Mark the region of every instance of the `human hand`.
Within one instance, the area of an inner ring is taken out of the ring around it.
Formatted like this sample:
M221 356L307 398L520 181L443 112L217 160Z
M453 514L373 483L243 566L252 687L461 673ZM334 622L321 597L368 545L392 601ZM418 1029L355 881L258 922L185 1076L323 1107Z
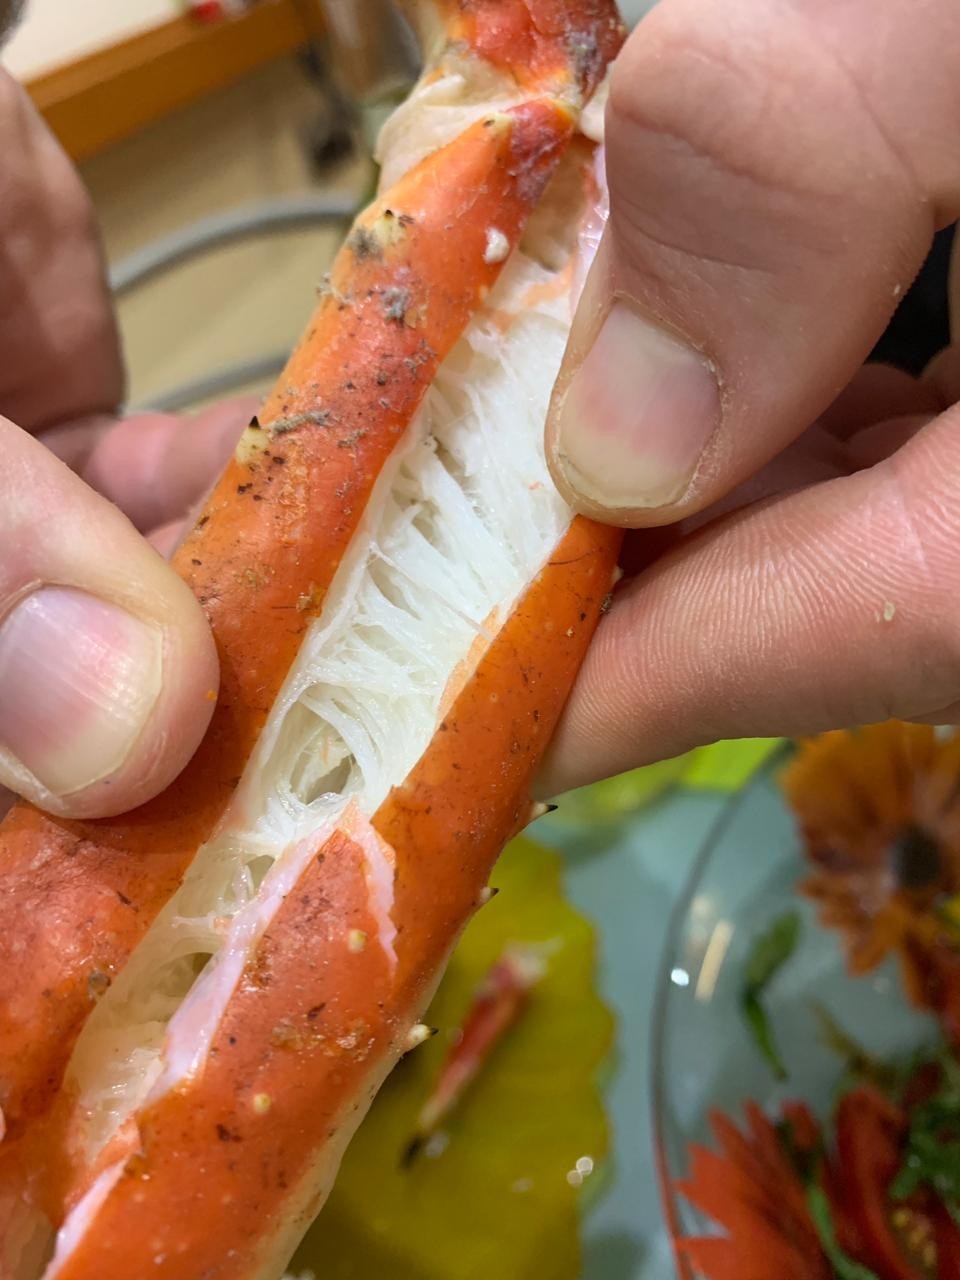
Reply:
M183 518L219 469L251 409L248 402L234 402L188 421L157 414L117 420L124 387L119 346L90 203L77 175L17 85L0 71L0 631L0 783L53 812L72 817L114 815L162 791L190 758L209 722L218 681L217 656L204 614L188 588L137 530L148 533L157 548L168 549Z
M724 0L662 0L631 36L615 71L606 119L610 220L575 320L548 427L548 452L557 483L581 511L641 531L628 537L628 573L590 651L546 765L541 788L549 794L720 738L805 733L892 717L935 722L960 721L960 271L955 254L952 349L941 354L919 382L887 367L861 367L928 252L934 232L960 216L960 9L954 0Z

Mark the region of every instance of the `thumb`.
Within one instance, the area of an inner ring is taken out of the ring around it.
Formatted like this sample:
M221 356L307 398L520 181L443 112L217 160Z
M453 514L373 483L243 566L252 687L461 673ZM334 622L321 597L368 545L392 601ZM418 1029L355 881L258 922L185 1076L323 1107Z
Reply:
M210 721L219 678L216 651L201 608L189 590L113 505L91 490L43 446L0 417L0 722L0 783L48 811L69 817L109 816L132 808L161 791L188 762Z
M615 66L606 116L606 163L610 194L610 218L580 303L552 405L546 446L558 486L577 508L609 522L635 527L670 524L715 504L797 438L834 399L874 346L929 249L933 233L960 214L960 166L955 149L960 93L954 58L960 36L960 6L946 0L924 0L920 6L854 0L771 6L768 0L662 0L634 31Z

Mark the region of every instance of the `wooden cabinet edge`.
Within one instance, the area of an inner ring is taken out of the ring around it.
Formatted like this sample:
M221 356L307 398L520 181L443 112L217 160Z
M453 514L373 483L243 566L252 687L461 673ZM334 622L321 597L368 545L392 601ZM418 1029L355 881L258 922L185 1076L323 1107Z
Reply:
M319 6L299 0L265 0L244 14L204 25L185 15L34 78L25 85L34 102L70 156L79 163L183 107L234 82L259 67L301 47L318 33Z

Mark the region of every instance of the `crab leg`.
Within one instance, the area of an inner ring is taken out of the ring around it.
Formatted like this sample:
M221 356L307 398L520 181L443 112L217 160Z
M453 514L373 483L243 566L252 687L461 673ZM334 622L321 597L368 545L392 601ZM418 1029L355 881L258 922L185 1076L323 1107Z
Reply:
M44 1110L60 1082L67 1055L103 981L111 980L222 815L287 671L361 520L376 478L403 434L438 366L500 270L506 252L488 253L486 232L494 226L510 249L553 170L573 127L573 116L560 101L536 100L480 121L443 151L444 185L436 183L438 155L412 172L361 218L336 263L328 292L260 417L250 426L192 533L177 553L174 565L203 601L217 640L223 673L220 698L208 736L182 777L155 801L120 819L69 823L20 804L0 827L0 1100L9 1136L15 1136L23 1119Z
M218 975L212 970L208 990L195 989L194 1001L216 1028L199 1071L189 1056L180 1071L171 1072L115 1145L116 1160L100 1170L63 1229L59 1259L48 1272L48 1280L86 1280L111 1275L237 1277L277 1275L329 1191L343 1150L379 1086L410 1043L454 942L476 908L481 887L526 801L529 758L549 733L560 703L556 690L567 683L586 645L610 582L609 546L598 545L589 526L578 521L499 635L446 718L445 726L405 785L392 795L370 824L350 812L334 832L286 852L302 869L249 950L234 985L210 1011ZM383 848L385 835L395 841L383 853L395 866L391 920L406 927L386 946L369 880L371 846ZM517 700L509 717L495 727L478 770L473 762L477 717L486 711L492 691ZM450 776L473 768L471 807L456 806ZM195 1010L184 1006L182 1027L171 1025L169 1061L179 1035L193 1043ZM525 748L504 779L501 774L513 738L522 739ZM543 647L544 618L552 617L564 643ZM424 865L428 848L438 855Z
M505 336L525 307L555 324L572 273L517 256L525 227L572 139L578 112L621 40L621 27L607 2L483 1L435 6L434 60L420 87L424 117L460 77L454 136L415 158L355 226L302 342L175 559L208 611L220 651L224 685L209 735L181 780L137 814L102 822L66 823L19 805L0 829L0 1093L7 1131L0 1147L0 1233L9 1214L0 1275L34 1276L16 1214L25 1204L62 1229L50 1275L269 1276L327 1191L346 1141L422 1013L500 849L530 809L526 791L609 590L619 536L561 512L557 495L532 496L524 548L504 557L504 526L483 527L480 514L499 501L500 477L483 474L490 493L470 512L476 445L428 426L458 389L465 328L484 316L470 351L486 353L498 325ZM210 965L160 1018L146 1019L160 1037L133 1054L154 1064L119 1112L90 1133L126 1013L152 991L154 957L177 953L190 901L227 866L246 878L237 905L208 921ZM399 735L406 765L389 768L359 740L376 732L375 710L359 703L351 720L331 672L376 631L366 680L389 701L398 680L412 680L420 719ZM311 768L331 756L323 818L306 785L283 774L292 741ZM376 777L356 803L334 778L355 756ZM452 512L484 549L478 562L466 546L460 570L443 519ZM494 308L504 263L530 298L507 313ZM209 1208L207 1244L184 1229L182 1196ZM423 575L425 598L441 601L437 632L410 595L410 564ZM443 688L410 672L435 637ZM250 1163L277 1176L268 1194L249 1183ZM389 672L384 632L411 655ZM433 461L458 455L456 485ZM260 884L250 871L259 849L270 866ZM530 494L549 482L531 463ZM439 532L421 532L428 508Z

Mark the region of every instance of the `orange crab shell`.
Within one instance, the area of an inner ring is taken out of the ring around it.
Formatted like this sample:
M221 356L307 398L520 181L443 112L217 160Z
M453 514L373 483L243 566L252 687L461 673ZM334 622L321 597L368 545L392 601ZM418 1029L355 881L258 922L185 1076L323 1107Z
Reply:
M514 244L570 136L574 121L563 106L540 100L480 122L416 169L360 218L334 268L329 291L258 420L250 428L173 563L204 604L219 647L222 689L210 731L188 769L164 794L132 814L102 821L66 822L20 804L0 827L0 1105L12 1138L26 1119L44 1111L58 1088L73 1042L99 994L125 961L222 815L279 689L357 527L377 476L410 422L437 368L501 269L485 260L486 231L493 224ZM462 198L451 203L449 188L435 182L438 164Z
M341 1153L380 1083L406 1048L409 1031L422 1015L452 946L478 905L479 892L503 844L526 809L530 768L548 739L609 591L620 534L577 519L492 644L454 703L432 743L403 786L396 788L369 824L349 813L339 829L312 842L305 868L263 931L226 1005L201 1068L146 1105L133 1126L133 1147L114 1168L96 1172L112 1184L56 1276L58 1280L98 1280L110 1274L181 1280L188 1259L191 1275L230 1280L255 1274L270 1222L307 1226L332 1182ZM384 842L394 863L393 918L402 924L393 944L383 946L366 871L370 838ZM305 1195L303 1188L321 1150L329 1162L319 1193ZM84 1187L95 1200L101 1184Z
M489 64L505 71L522 84L552 85L561 94L568 85L579 97L588 96L619 49L625 34L624 25L609 0L583 0L572 4L567 0L540 0L535 4L525 0L434 0L448 38L461 41Z
M0 1199L22 1187L59 1222L62 1202L89 1189L91 1170L74 1170L63 1130L71 1099L52 1109L74 1041L95 1002L176 887L197 848L216 830L286 673L363 516L373 486L444 357L498 275L501 263L486 261L487 232L494 226L513 247L571 135L581 96L590 92L623 34L612 4L602 0L507 0L439 6L449 31L468 50L549 95L489 116L418 166L358 221L305 337L173 563L204 603L219 647L224 682L211 729L190 767L168 791L130 816L97 822L66 823L20 805L0 828L0 1100L8 1132L0 1147ZM577 520L549 565L471 674L463 673L434 744L372 822L394 851L398 930L392 1004L376 1034L381 1062L324 1077L331 1102L349 1097L359 1111L400 1050L393 1036L422 1009L500 847L530 811L525 789L572 680L609 585L620 536ZM96 1214L97 1231L84 1233L60 1273L101 1275L97 1250L121 1248L127 1227L110 1228L117 1199L137 1168L129 1163ZM262 940L277 949L293 993L308 919L280 913ZM305 1083L283 1034L263 1060L291 1064L286 1079L292 1101ZM336 985L345 1003L363 1007L364 992L337 957ZM176 1214L176 1198L163 1200L160 1173L171 1168L175 1149L158 1142L157 1209ZM308 1126L292 1121L281 1133L296 1177L297 1143ZM327 1146L330 1177L352 1126L343 1123ZM272 1015L262 998L254 1003L261 1046ZM361 881L339 885L362 918ZM348 865L355 840L342 834L335 839ZM246 986L231 997L229 1017L240 1009Z

